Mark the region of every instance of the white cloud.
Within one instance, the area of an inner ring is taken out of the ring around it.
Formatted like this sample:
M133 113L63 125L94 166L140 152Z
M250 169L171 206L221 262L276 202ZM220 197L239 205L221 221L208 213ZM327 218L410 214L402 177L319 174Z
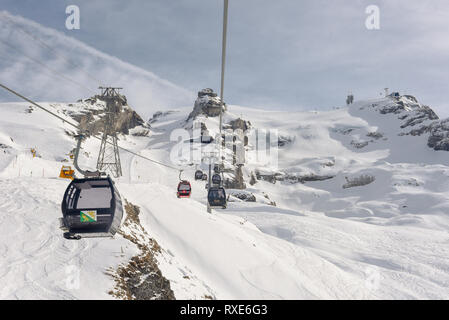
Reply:
M20 17L10 15L6 12L0 12L0 51L3 58L0 62L0 76L1 82L24 94L38 100L53 101L72 101L99 93L98 86L102 85L121 86L130 103L138 112L147 117L157 110L172 107L187 106L192 104L194 97L192 93L147 71L103 53L61 33ZM45 42L33 41L31 34ZM2 93L2 97L9 100L13 98ZM48 49L45 45L49 45L53 50ZM39 62L43 63L46 67L41 66Z
M431 105L441 116L449 116L447 85L449 81L449 43L446 39L449 32L449 2L445 0L332 0L306 0L302 1L280 0L230 1L227 68L226 73L225 96L227 103L258 106L265 101L271 106L294 110L300 105L324 109L343 104L348 90L354 91L356 99L376 97L384 87L414 95L422 102ZM222 1L198 0L168 1L164 0L140 1L99 0L79 3L82 19L81 31L75 35L80 39L103 51L143 67L177 83L193 92L205 87L219 88ZM365 8L373 4L380 6L381 30L370 31L365 28ZM48 15L58 17L58 13L51 10L50 0L42 0L42 5L48 7ZM26 11L25 4L20 9Z

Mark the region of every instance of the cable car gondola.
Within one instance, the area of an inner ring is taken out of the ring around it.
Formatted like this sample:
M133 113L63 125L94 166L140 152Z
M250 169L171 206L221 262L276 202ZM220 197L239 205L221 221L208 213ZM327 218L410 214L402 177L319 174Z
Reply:
M224 210L227 206L226 195L225 189L222 187L210 187L208 193L208 198L209 206L212 207L222 207Z
M190 197L191 193L191 185L189 181L183 180L179 182L177 190L177 197L180 198L185 198Z
M195 180L202 180L203 176L203 172L201 170L197 170L195 173Z
M113 181L110 177L104 178L94 178L74 179L70 184L65 192L61 207L63 216L61 226L66 232L63 236L70 239L77 239L85 237L104 237L113 236L119 228L123 215L122 201Z
M215 185L220 185L222 180L220 174L216 173L214 175L213 173L212 180L212 184Z
M203 173L202 178L203 181L207 181L208 177L206 173Z
M110 177L102 177L104 174L98 171L93 172L80 169L78 165L78 159L81 142L83 135L78 135L78 143L74 160L74 166L80 173L84 175L84 178L75 178L69 185L66 190L61 204L61 208L63 217L60 220L60 226L64 232L64 237L68 239L78 239L90 237L112 237L119 229L123 215L123 208L120 195L114 183Z
M202 142L200 143L208 144L212 142L213 140L212 136L208 135L201 135L200 141Z

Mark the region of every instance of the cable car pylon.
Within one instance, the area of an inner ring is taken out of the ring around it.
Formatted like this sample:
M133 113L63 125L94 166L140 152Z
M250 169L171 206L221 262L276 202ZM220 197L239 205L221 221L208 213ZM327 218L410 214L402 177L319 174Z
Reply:
M121 112L122 106L125 102L123 97L118 93L121 88L113 87L99 87L102 91L100 99L106 102L106 114L104 122L104 130L97 162L97 169L100 170L109 171L115 178L122 177L122 172L119 149L117 141L116 118L117 113Z
M78 130L82 129L76 124L66 119L55 113L40 105L34 101L24 96L10 88L1 83L0 82L0 87L22 99L28 102L42 110L48 113L62 121L62 122L67 124ZM167 164L150 158L128 149L120 146L117 147L121 150L127 152L135 156L156 164L170 169L179 171L179 168L174 167ZM91 137L101 141L102 139L90 132ZM107 143L111 143L109 140Z
M20 98L28 102L81 132L77 137L77 146L74 157L74 166L80 173L84 175L84 179L75 178L66 189L61 206L63 216L60 220L60 226L65 232L64 236L69 239L78 239L86 237L109 237L114 235L117 231L120 225L123 214L123 208L121 199L113 181L110 177L102 177L103 174L101 170L93 171L84 170L79 167L78 160L83 138L87 135L101 141L103 140L90 131L81 129L79 125L53 112L32 100L26 97L5 85L0 82L0 87ZM117 146L117 148L135 156L164 167L182 172L180 169L162 162L155 160L123 147ZM107 145L112 143L108 140L106 140Z
M220 141L221 143L222 135L222 116L224 105L223 99L224 93L224 79L225 75L226 55L227 30L228 10L228 0L224 0L223 22L222 41L222 53L221 72L220 95L220 99L221 105L220 110L219 125Z

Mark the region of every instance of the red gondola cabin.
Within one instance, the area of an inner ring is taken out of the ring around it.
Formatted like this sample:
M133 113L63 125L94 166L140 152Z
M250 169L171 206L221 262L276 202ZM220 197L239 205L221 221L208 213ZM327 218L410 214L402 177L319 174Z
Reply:
M190 197L191 193L191 185L189 181L184 180L180 182L179 182L177 190L177 197L180 198L185 198Z

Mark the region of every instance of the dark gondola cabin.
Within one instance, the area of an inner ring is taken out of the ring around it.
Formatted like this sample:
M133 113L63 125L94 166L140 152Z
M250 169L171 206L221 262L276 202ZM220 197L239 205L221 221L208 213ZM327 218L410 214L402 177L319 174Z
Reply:
M195 173L195 180L202 180L203 174L204 173L200 170L197 170Z
M63 235L67 238L98 237L112 236L116 233L120 226L123 215L123 210L121 198L111 178L94 178L76 179L71 182L65 192L61 207L63 216L61 220L61 228L67 232Z
M212 184L215 185L220 185L221 183L221 179L222 181L220 174L217 174L217 173L213 175L212 178Z
M220 187L212 187L209 189L208 196L208 200L210 207L219 207L226 208L227 204L226 197L226 193L224 188Z
M179 182L177 190L177 197L179 198L183 198L190 197L191 193L191 186L189 181L184 180L180 182Z
M208 177L208 175L204 173L202 177L203 182L204 181L207 181Z

